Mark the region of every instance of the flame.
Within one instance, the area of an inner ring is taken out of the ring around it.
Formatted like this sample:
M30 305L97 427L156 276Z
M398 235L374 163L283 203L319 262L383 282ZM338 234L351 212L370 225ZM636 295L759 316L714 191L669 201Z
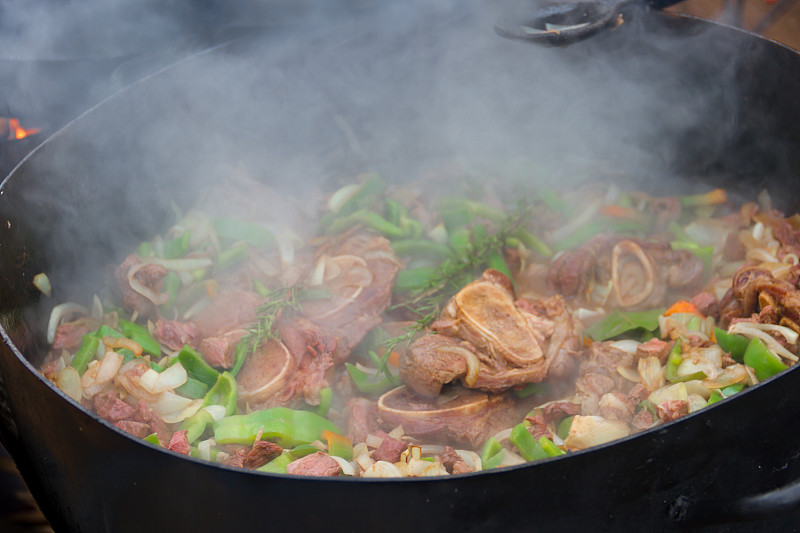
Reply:
M20 125L19 118L0 117L0 140L20 140L40 132L40 128L24 128Z

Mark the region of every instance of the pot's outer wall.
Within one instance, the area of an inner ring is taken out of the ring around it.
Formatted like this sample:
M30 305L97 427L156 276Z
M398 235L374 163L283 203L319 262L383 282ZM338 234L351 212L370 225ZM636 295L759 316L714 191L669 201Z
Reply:
M4 341L0 355L0 414L2 438L49 519L60 531L241 531L256 527L289 527L297 531L529 531L538 526L552 530L667 530L706 525L726 529L725 521L759 519L758 526L789 530L800 516L792 500L785 511L739 517L741 498L789 486L800 477L797 455L800 375L796 369L701 413L614 444L521 468L448 479L404 481L367 481L289 478L256 474L203 463L158 450L132 438L88 414L34 373L22 353L35 362L43 349L41 336L49 304L30 286L33 275L44 270L52 277L56 302L92 290L88 284L71 285L78 272L100 276L108 263L119 260L135 243L156 233L169 219L169 199L180 198L190 205L193 192L182 184L183 177L204 171L208 153L229 157L237 149L265 138L227 137L223 91L212 96L211 121L221 127L205 138L170 136L167 152L151 152L145 125L120 119L131 112L145 115L156 130L184 112L197 128L207 121L166 102L165 95L186 90L186 69L207 60L200 56L129 89L75 122L34 153L8 180L0 198L0 257L0 304ZM737 127L727 136L713 141L726 157L709 159L707 131L681 132L682 138L663 141L687 145L670 165L690 177L703 175L705 183L752 194L765 185L786 209L796 209L796 177L800 175L799 134L800 55L731 29L637 12L639 22L558 53L578 63L606 53L618 54L622 68L630 57L647 56L657 70L664 64L685 63L687 78L715 77L714 64L730 64L729 53L745 53L745 60L733 63L741 83L725 93L731 100ZM311 145L332 168L363 171L364 153L374 155L379 165L409 164L376 141L360 154L336 152L336 132L323 107L310 106L310 118L296 111L304 109L278 81L288 110L274 120L293 118L298 127L294 134L268 130L265 151L271 156L286 153L291 142L322 130L329 142ZM383 100L353 102L320 86L320 100L332 101L337 112L377 118L365 121L365 132L412 114ZM700 31L717 32L721 61L692 65L691 55L648 45L650 35L692 38ZM337 53L326 56L325 42L315 43L326 61L351 53L366 53L358 37L344 43L332 38ZM239 43L212 53L236 61L249 43ZM525 46L516 42L496 45L517 58L525 58ZM260 57L260 66L281 63L281 50ZM74 230L89 223L100 229L91 238L78 236ZM422 160L444 155L425 152L425 139L418 141ZM185 149L198 155L190 160L173 156ZM302 162L291 161L283 169L302 168ZM100 191L98 185L111 183L112 191ZM110 159L105 152L120 147Z

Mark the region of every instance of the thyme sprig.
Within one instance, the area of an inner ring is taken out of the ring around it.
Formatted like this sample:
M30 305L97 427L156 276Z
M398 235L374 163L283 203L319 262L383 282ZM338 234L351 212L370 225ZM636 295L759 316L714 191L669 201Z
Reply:
M267 301L256 309L257 321L246 329L247 333L240 341L240 345L247 346L250 354L257 352L266 341L279 339L279 334L276 329L276 323L285 312L301 312L300 296L304 289L297 286L290 286L276 289L269 292L265 297Z

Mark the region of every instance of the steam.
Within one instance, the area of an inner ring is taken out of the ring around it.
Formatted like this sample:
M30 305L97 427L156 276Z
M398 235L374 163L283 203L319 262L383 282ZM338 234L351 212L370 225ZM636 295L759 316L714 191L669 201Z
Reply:
M547 182L561 189L582 181L624 176L630 186L675 193L668 178L681 178L687 186L697 175L713 174L722 154L728 153L741 121L742 100L734 81L740 70L739 36L705 31L703 25L674 30L642 12L631 13L621 28L563 49L548 49L500 39L492 28L504 4L457 0L372 2L368 0L326 3L323 8L312 2L244 2L227 10L224 3L121 2L109 4L127 13L119 26L82 38L82 44L132 33L154 54L177 42L217 42L257 27L260 35L184 59L160 73L158 60L142 73L143 80L78 120L32 158L27 171L37 182L25 188L26 199L47 214L42 227L31 230L51 251L42 264L66 269L56 288L83 274L96 283L105 266L174 221L170 201L188 208L202 189L242 170L288 196L304 199L317 187L328 188L363 171L377 170L391 180L422 179L432 171L455 164L493 176L519 160L539 170L516 177L529 183ZM56 52L71 36L55 30L61 22L89 16L94 3L66 3L56 11L48 1L24 16L28 3L9 0L3 3L3 28L14 27L27 43L22 49ZM121 88L123 77L112 73L84 88L103 97ZM104 45L104 53L127 53Z

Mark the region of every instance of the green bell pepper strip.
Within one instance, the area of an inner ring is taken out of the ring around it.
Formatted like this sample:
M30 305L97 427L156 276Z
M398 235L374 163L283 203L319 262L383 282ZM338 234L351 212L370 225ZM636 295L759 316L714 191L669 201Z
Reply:
M191 377L187 377L187 381L182 385L174 389L174 392L188 398L195 399L203 398L209 388L206 384Z
M213 405L224 405L226 416L231 416L236 412L237 392L238 388L235 379L228 371L221 373L215 383L208 392L205 397L202 407Z
M215 385L220 375L220 373L205 362L200 354L189 346L184 346L178 354L178 358L188 375L202 382L211 387Z
M232 369L230 370L230 374L235 377L241 369L249 354L253 353L253 347L251 343L247 338L244 338L238 342L235 348L234 363Z
M513 278L504 256L500 250L492 250L487 257L487 266L505 274L511 280L513 285L516 285Z
M735 361L742 363L743 361L744 355L750 342L748 338L742 335L729 333L719 328L714 328L714 335L716 342L724 351L728 352Z
M395 279L394 291L399 292L415 291L423 288L429 285L435 278L438 274L439 270L433 267L419 267L415 268L400 270Z
M106 336L116 338L121 338L125 336L122 333L108 326L103 324L92 334L95 338L101 339Z
M347 437L324 429L321 434L326 439L328 446L328 455L340 457L346 460L352 460L353 456L353 444Z
M121 349L117 349L116 352L122 355L123 355L123 359L122 363L124 364L134 359L135 355L131 350L124 348Z
M678 199L683 207L687 207L704 206L720 204L727 201L727 196L724 189L718 188L701 194L689 195L678 197Z
M761 381L777 374L788 367L782 363L779 357L766 347L762 341L757 338L752 338L745 352L743 359L745 364L753 369L757 378Z
M146 441L157 446L161 446L161 445L160 441L159 441L156 433L151 433L142 439Z
M506 450L503 447L494 437L490 437L485 444L481 453L481 462L483 471L495 468L502 462Z
M239 241L226 250L219 253L217 257L217 266L221 269L226 269L236 265L244 261L248 256L248 242Z
M276 473L286 473L288 465L296 459L289 454L285 452L280 455L268 463L256 469L261 472Z
M119 320L119 326L124 336L134 341L142 347L143 352L148 353L156 357L160 357L161 353L161 348L158 342L152 336L149 332L146 327L121 318Z
M270 249L274 244L275 238L272 232L265 227L234 217L216 217L212 219L212 225L219 237L232 241L245 241L255 247L262 249Z
M320 450L312 444L300 444L292 448L284 451L287 453L294 459L298 459L311 454L315 453Z
M227 417L213 424L216 442L220 444L237 444L252 445L258 433L263 430L261 439L273 441L284 448L290 448L300 444L313 442L322 438L322 431L328 430L338 434L342 434L341 430L331 422L309 411L295 410L283 407L274 407L242 415L235 415Z
M357 191L346 200L338 210L337 215L341 216L345 216L370 206L374 204L378 196L384 191L386 184L382 176L376 173L361 185Z
M93 335L86 334L82 336L81 344L74 356L70 364L81 376L85 371L89 362L94 358L100 342L99 338Z
M666 309L660 308L646 311L632 312L622 312L617 310L610 314L600 321L596 323L586 330L586 334L595 341L602 341L614 338L626 333L636 330L647 332L652 332L659 328L659 316L663 314Z
M527 461L535 461L549 457L548 453L541 447L533 436L529 432L525 425L521 423L513 428L511 433L509 439L517 448L523 458Z
M333 396L331 387L325 387L320 392L320 402L314 411L318 416L325 417L330 409L332 401L332 396Z
M152 244L148 241L144 241L138 246L136 250L136 254L139 258L143 258L150 257L154 256L155 254Z
M534 394L542 393L547 391L549 387L546 383L531 383L520 389L513 390L513 394L517 397L522 399Z
M462 258L466 256L470 246L470 232L465 228L459 228L448 232L449 237L448 239L450 247L458 257Z
M406 237L413 239L420 239L422 236L425 228L422 222L406 216L400 218L399 226L403 231Z
M164 244L163 257L167 259L174 259L182 257L189 251L190 241L191 234L189 230L185 230L181 236L165 242Z
M203 435L209 425L214 423L214 419L210 413L203 409L200 410L182 423L181 429L187 430L187 438L190 443L192 443Z
M448 233L457 229L466 227L474 221L474 216L471 211L464 206L441 206L439 212Z
M527 248L540 254L545 257L551 257L553 253L552 249L542 240L527 229L521 228L511 234L511 237L519 239Z
M538 439L537 443L544 451L549 457L554 457L566 454L566 452L556 446L549 438L543 436Z
M473 217L481 218L493 222L502 222L508 219L508 215L502 210L478 201L463 199L453 199L452 203L449 205L454 207L460 204L473 215Z
M424 258L435 259L445 259L452 256L452 251L448 246L431 240L415 239L404 239L391 242L391 248L397 256L404 257Z
M389 198L385 200L385 216L386 220L395 225L399 225L402 217L407 216L407 212L403 204L393 199Z
M728 386L722 389L715 389L712 393L706 405L711 405L725 398L727 398L741 391L744 387L744 383L739 383Z
M169 311L174 307L177 297L178 291L182 284L181 280L177 273L170 270L164 278L164 291L168 293L169 297L168 301L159 307L164 311Z
M388 221L378 214L371 211L363 210L359 210L344 217L336 219L326 229L327 235L334 235L342 232L357 224L362 224L367 227L373 229L390 238L399 239L407 236L406 230Z
M563 440L566 439L569 433L572 423L574 419L574 415L568 416L561 421L558 426L556 434Z
M375 397L397 386L397 382L385 375L381 380L376 382L372 380L372 376L364 372L354 365L345 362L345 366L354 384L358 390L364 394Z

